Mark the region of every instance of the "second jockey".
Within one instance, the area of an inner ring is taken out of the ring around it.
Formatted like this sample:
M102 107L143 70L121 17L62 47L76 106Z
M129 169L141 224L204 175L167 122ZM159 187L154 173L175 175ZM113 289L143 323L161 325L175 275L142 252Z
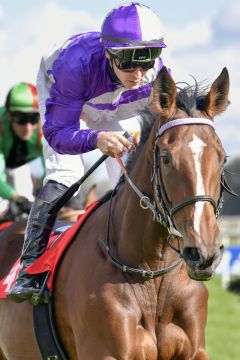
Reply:
M8 180L8 172L21 166L39 157L43 158L43 141L41 125L38 109L38 100L36 87L31 83L21 82L14 85L8 92L4 106L0 107L0 197L9 201L14 207L27 212L30 211L31 204L27 198L17 191L13 185Z

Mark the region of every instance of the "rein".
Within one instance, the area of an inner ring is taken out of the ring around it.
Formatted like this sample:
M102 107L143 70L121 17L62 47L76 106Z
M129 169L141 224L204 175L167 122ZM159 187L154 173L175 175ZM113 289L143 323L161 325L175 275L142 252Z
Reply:
M182 236L173 224L172 216L184 207L200 201L207 201L213 206L216 219L221 212L223 205L223 191L225 190L232 195L237 196L231 189L225 179L224 172L222 172L221 179L221 189L219 199L217 203L215 201L210 195L196 195L179 202L171 207L165 194L160 172L159 157L159 149L157 143L158 138L162 136L168 129L182 125L207 125L215 129L214 123L211 120L202 118L183 118L181 119L176 119L168 122L159 128L154 144L153 155L153 161L152 178L151 180L154 184L154 192L156 200L152 200L147 196L132 182L125 169L120 158L116 157L121 166L126 179L133 190L140 197L140 207L144 209L148 209L152 211L153 215L153 221L157 221L167 229L169 234L167 240L168 245L174 250L180 254L180 258L173 264L165 268L153 271L140 269L131 267L123 263L112 255L110 251L109 241L110 237L110 225L112 202L113 197L115 194L120 183L119 182L111 194L106 233L107 244L105 245L106 251L111 263L123 271L132 275L139 275L146 279L154 278L167 273L177 267L181 262L183 260L181 250L172 245L171 242L172 237L177 237L178 241ZM161 212L159 209L160 206Z
M146 279L151 279L165 274L172 270L180 264L182 260L182 258L178 259L176 262L169 266L165 268L153 271L134 268L123 263L112 255L110 251L109 241L110 237L110 224L111 216L112 200L114 195L116 194L118 186L121 184L119 182L111 194L110 203L108 216L106 232L107 245L104 244L105 246L106 251L111 263L124 272L125 272L132 275L137 275L142 277Z

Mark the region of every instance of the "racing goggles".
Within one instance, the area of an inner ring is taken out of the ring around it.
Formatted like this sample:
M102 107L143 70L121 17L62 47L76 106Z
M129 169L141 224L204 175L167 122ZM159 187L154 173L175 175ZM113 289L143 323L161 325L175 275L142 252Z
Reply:
M110 54L113 58L114 62L118 69L123 70L127 70L139 67L146 71L150 69L154 66L155 60L155 59L159 57L162 51L162 48L134 48L130 49L110 49L108 50Z
M128 70L140 67L143 71L146 71L154 67L155 61L156 60L154 60L147 62L133 61L135 62L127 61L123 61L116 57L114 57L114 63L118 69L123 70Z
M25 125L29 123L33 124L31 125L36 125L39 121L39 113L25 113L17 112L13 112L11 113L12 117L12 121L19 125Z

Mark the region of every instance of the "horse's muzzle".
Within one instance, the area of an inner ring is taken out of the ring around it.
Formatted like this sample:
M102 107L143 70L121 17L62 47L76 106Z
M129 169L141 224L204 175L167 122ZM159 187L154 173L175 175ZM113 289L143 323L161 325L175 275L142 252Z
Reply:
M209 256L204 256L202 251L200 248L192 247L184 247L182 254L183 258L185 261L187 266L187 270L189 277L195 280L202 281L210 280L214 276L214 272L216 268L219 264L222 258L224 249L224 245L222 245L214 251L213 255Z

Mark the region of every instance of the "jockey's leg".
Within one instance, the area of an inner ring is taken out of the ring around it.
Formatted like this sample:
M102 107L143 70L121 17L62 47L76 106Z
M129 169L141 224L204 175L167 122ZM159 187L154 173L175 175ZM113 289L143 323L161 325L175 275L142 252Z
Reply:
M29 275L25 271L26 267L35 261L45 250L57 215L52 215L48 213L53 201L60 197L67 188L66 186L54 181L48 181L36 198L29 215L25 236L20 265L20 271L14 287L10 291L7 297L11 300L18 302L21 302L32 297L32 295L39 293L39 285L36 276Z

